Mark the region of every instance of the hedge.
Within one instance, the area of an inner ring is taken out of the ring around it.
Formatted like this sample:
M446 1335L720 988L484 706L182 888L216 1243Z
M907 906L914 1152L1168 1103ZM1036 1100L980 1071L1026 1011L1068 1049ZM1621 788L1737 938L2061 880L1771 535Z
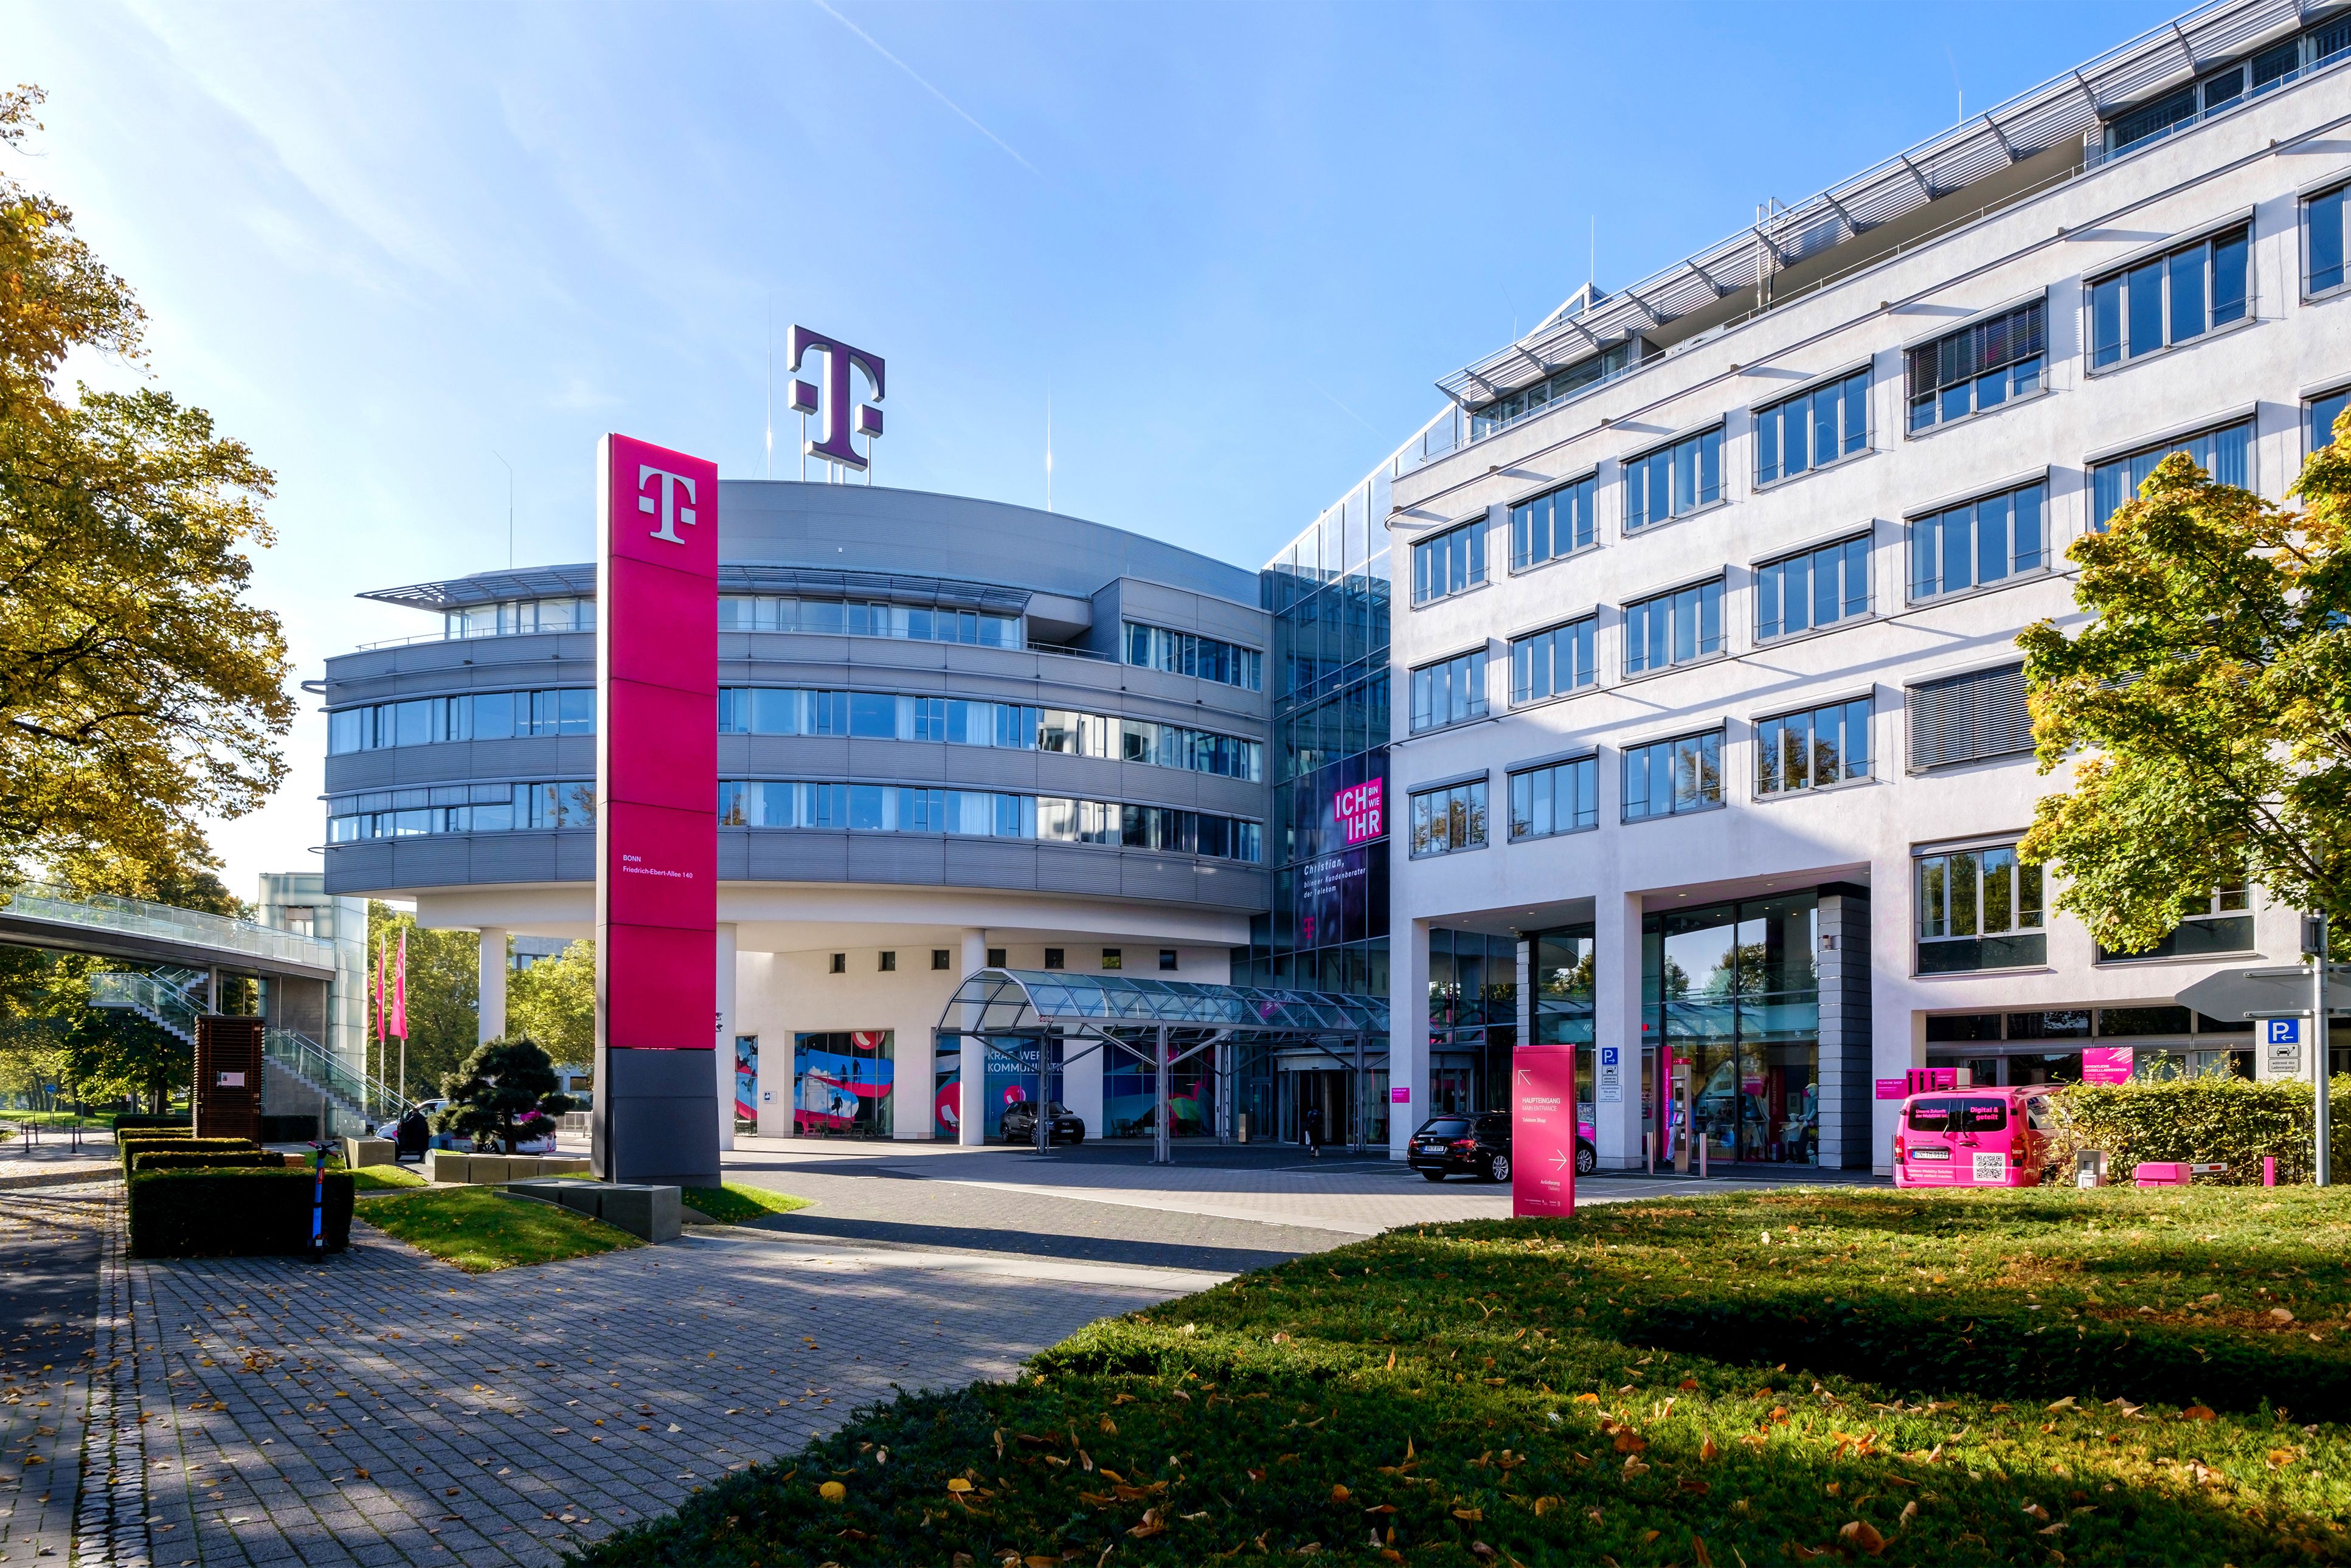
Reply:
M127 1175L134 1154L141 1148L159 1152L208 1154L258 1152L258 1145L251 1140L230 1138L198 1139L183 1135L152 1132L119 1135L116 1141Z
M123 1113L111 1117L110 1127L117 1133L134 1130L181 1128L187 1129L192 1126L192 1115L185 1113L159 1115L149 1113Z
M2216 1073L2179 1079L2071 1086L2049 1097L2056 1128L2047 1168L2055 1181L2071 1182L2076 1150L2097 1149L2106 1153L2109 1181L2128 1181L2142 1161L2221 1162L2230 1167L2224 1176L2199 1178L2228 1185L2260 1185L2263 1155L2275 1156L2280 1184L2299 1184L2311 1180L2314 1095L2310 1083L2285 1080L2256 1082ZM2351 1114L2351 1076L2337 1075L2330 1083L2330 1103L2338 1116Z
M164 1170L235 1168L284 1168L288 1163L287 1156L268 1151L248 1150L191 1153L174 1149L159 1149L152 1145L134 1151L130 1161L132 1175Z
M129 1181L129 1250L135 1258L287 1255L307 1255L311 1233L314 1173L304 1169L214 1168L141 1173ZM355 1187L349 1172L329 1171L326 1176L326 1241L330 1251L348 1248Z

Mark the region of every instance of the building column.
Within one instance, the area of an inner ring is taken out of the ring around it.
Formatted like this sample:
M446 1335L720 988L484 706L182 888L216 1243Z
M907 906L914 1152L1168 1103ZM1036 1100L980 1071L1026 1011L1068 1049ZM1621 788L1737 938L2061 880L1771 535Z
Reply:
M1428 921L1397 917L1391 914L1390 1075L1391 1102L1388 1127L1388 1155L1395 1161L1405 1158L1411 1134L1429 1113ZM1393 1100L1394 1089L1405 1088L1408 1099L1399 1103Z
M501 927L483 927L479 933L477 1027L477 1043L486 1043L505 1038L507 1025L508 929Z
M1063 1040L1062 1100L1067 1108L1084 1121L1087 1138L1104 1136L1104 1075L1109 1048L1091 1039L1071 1039ZM1079 1060L1070 1061L1073 1049L1088 1052Z
M764 1029L758 1041L759 1058L756 1103L758 1132L765 1137L796 1137L797 1125L794 1114L796 1055L793 1033L789 1027L778 1027L773 999L778 994L777 969L783 959L774 953L758 953L747 959L737 945L738 988L745 983L739 978L747 963L751 967L749 991L762 1005L756 1009Z
M1594 978L1594 1147L1601 1168L1636 1169L1644 1165L1642 1136L1646 1128L1641 1107L1641 1064L1644 1039L1642 997L1642 900L1638 894L1604 892L1595 897Z
M737 925L733 923L719 923L715 925L716 975L716 1067L718 1082L718 1146L722 1152L734 1149L736 1110L735 1028L737 1018Z
M1856 889L1823 894L1818 902L1816 972L1819 998L1818 1065L1819 1164L1823 1168L1869 1169L1875 1145L1870 942L1870 900Z
M960 1041L957 1144L967 1147L984 1145L987 1051L976 1038L967 1035ZM984 929L966 929L961 936L961 970L966 979L987 967L987 935ZM979 1009L967 1005L961 1022L967 1030L979 1024Z

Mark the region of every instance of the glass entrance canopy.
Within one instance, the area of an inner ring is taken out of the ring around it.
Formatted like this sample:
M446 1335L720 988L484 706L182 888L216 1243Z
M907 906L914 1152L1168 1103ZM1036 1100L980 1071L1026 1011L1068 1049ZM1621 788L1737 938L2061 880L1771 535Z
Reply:
M1388 1030L1389 1009L1384 998L1154 979L1137 977L988 968L975 972L956 989L941 1019L941 1030L987 1035L1022 1032L1057 1027L1102 1032L1163 1027L1262 1035L1381 1034Z

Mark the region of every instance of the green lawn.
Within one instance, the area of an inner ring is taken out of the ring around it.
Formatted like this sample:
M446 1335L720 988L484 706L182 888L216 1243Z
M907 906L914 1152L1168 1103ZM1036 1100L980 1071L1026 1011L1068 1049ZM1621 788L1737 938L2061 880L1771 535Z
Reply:
M1309 1555L1342 1563L1699 1565L1706 1568L1880 1559L1889 1563L2275 1564L2350 1561L2351 1197L2306 1189L1917 1194L1820 1187L1593 1208L1576 1221L1483 1222L1395 1232L1088 1329L1034 1359L1017 1383L896 1398L796 1455L726 1479L674 1514L583 1550L597 1568L808 1563L1185 1564Z
M719 1223L738 1224L809 1207L811 1200L745 1184L726 1183L721 1187L686 1187L681 1197L685 1206Z
M637 1239L613 1227L551 1205L505 1197L496 1189L485 1186L455 1186L392 1195L381 1192L360 1203L358 1218L466 1271L486 1272L516 1266L560 1260L643 1245Z
M370 1166L350 1170L357 1195L362 1197L378 1192L406 1191L429 1186L426 1177L411 1169L395 1166ZM340 1162L330 1161L329 1168L341 1169Z

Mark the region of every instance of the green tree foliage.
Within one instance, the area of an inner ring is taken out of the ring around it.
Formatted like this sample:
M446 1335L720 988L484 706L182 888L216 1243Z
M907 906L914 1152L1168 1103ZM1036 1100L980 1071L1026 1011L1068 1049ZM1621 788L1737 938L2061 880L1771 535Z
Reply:
M414 916L371 899L369 904L368 967L372 977L379 951L396 961L403 934L407 941L407 1013L411 1030L406 1049L406 1080L411 1095L421 1097L424 1088L460 1068L478 1041L478 935L471 930L433 930L417 925ZM396 1087L400 1067L400 1041L389 1040L381 1081ZM375 1024L371 1016L368 1030L369 1051L375 1051Z
M2074 599L2091 618L2071 632L2046 620L2020 635L2041 770L2071 769L2070 789L2041 800L2022 857L2052 864L2065 882L2055 905L2080 919L2105 947L2130 952L2154 945L2175 926L2184 905L2203 907L2215 885L2247 878L2288 906L2326 909L2337 932L2351 939L2351 419L2337 422L2335 444L2312 455L2293 492L2302 508L2283 508L2241 488L2215 484L2182 453L2166 458L2103 531L2084 536L2066 553L2081 570Z
M547 1052L528 1039L511 1039L483 1043L470 1053L460 1069L442 1078L442 1091L452 1103L435 1116L436 1131L480 1140L499 1139L507 1154L514 1153L519 1121L537 1113L554 1117L574 1109L574 1101L558 1092L559 1086Z
M210 416L154 388L57 396L55 375L77 348L137 365L144 317L124 280L106 268L74 231L71 211L0 173L0 881L35 862L78 886L143 895L215 862L200 826L201 816L234 817L260 806L287 771L277 744L293 716L285 641L277 618L246 600L252 568L245 551L272 538L259 507L275 481L243 444L216 434ZM0 92L0 152L16 151L34 129L38 89Z
M0 1095L21 1096L37 1109L53 1109L57 1094L68 1087L69 1036L88 1003L90 958L18 946L0 946Z
M507 1009L508 1032L537 1040L558 1064L582 1069L592 1061L594 1039L595 945L591 939L576 940L560 956L541 959L510 978Z
M147 1110L159 1114L166 1110L172 1094L191 1088L194 1053L191 1044L129 1009L85 1007L68 1035L67 1078L89 1098L100 1098L121 1094L144 1095Z

